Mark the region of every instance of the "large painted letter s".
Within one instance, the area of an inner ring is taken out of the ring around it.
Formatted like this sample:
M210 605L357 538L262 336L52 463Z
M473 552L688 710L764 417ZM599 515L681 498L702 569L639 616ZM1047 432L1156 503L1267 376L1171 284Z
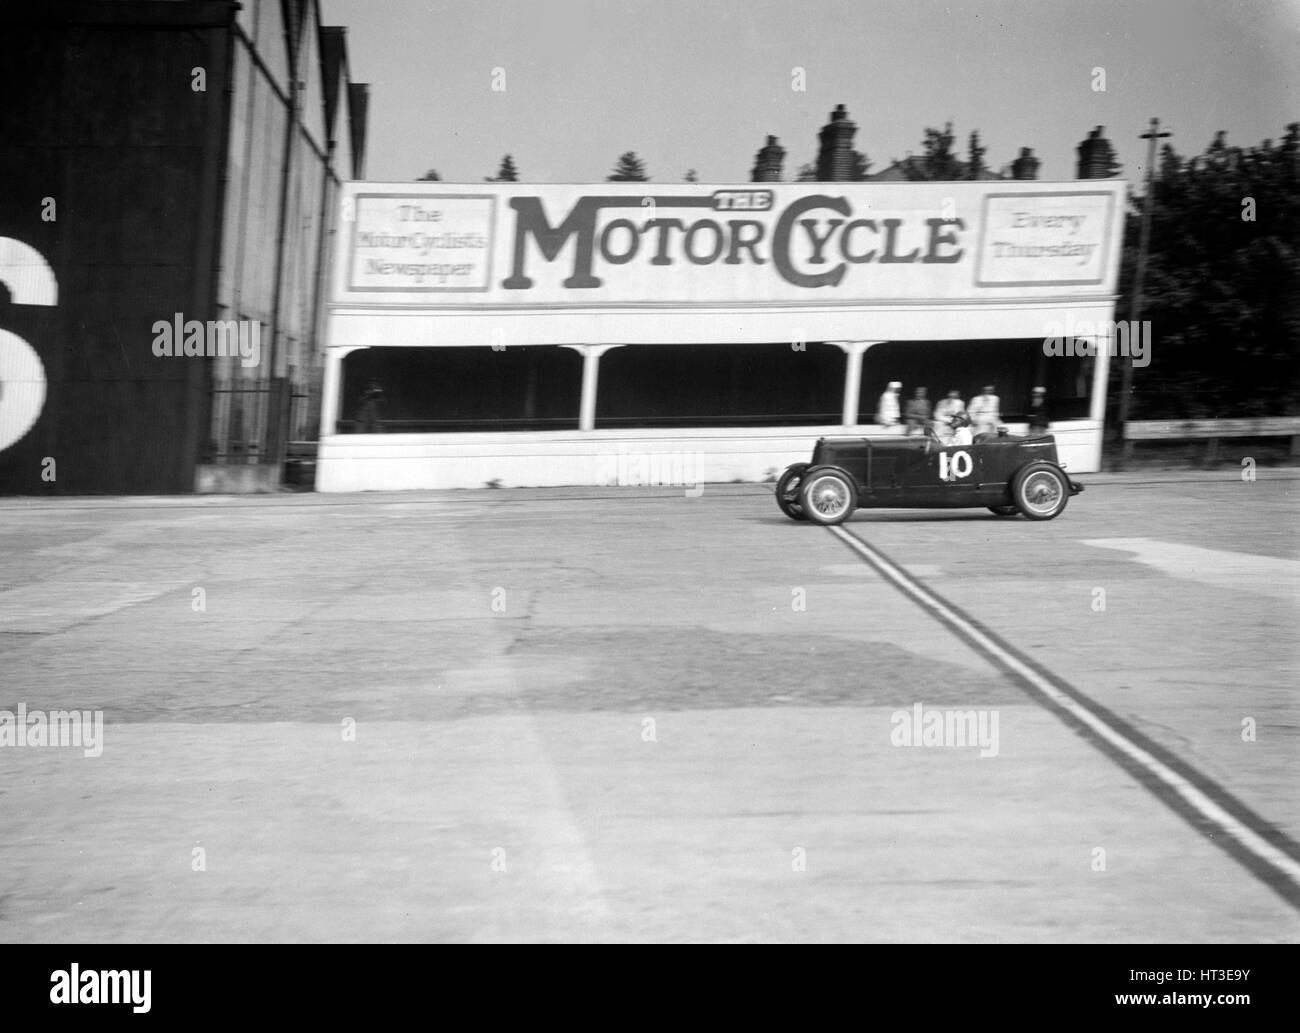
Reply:
M34 426L44 406L46 395L46 379L43 366L37 353L27 341L11 331L0 329L0 453L17 442ZM57 305L57 280L50 266L39 252L22 241L0 236L0 282L8 289L13 303L49 306Z

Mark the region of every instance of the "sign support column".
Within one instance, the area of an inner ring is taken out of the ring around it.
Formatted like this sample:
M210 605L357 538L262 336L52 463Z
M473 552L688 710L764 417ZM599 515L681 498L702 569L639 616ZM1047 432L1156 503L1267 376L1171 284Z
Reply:
M600 357L610 349L623 346L619 344L604 344L602 345L564 345L580 353L583 358L583 366L579 420L579 430L584 432L594 430Z
M869 347L883 342L875 340L869 341L839 341L827 342L835 345L846 353L846 375L843 398L842 425L846 427L858 426L858 414L860 403L860 388L862 365L862 356Z
M360 349L354 346L345 346L326 349L321 401L321 414L320 437L338 435L337 423L341 406L342 382L342 367L344 359L352 352Z

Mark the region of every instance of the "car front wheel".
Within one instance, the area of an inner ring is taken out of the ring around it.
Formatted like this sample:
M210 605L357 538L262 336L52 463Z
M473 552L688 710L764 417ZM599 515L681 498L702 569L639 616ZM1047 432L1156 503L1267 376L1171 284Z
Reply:
M856 488L845 475L834 470L826 469L806 475L800 494L800 505L808 519L821 525L833 525L841 523L856 510Z
M1065 508L1070 495L1069 484L1060 469L1050 463L1032 463L1017 473L1012 484L1012 496L1019 511L1027 518L1033 520L1050 520L1059 515Z
M810 465L805 463L791 465L783 473L777 483L775 493L778 506L787 517L797 521L804 521L808 519L800 504L800 489L804 474Z

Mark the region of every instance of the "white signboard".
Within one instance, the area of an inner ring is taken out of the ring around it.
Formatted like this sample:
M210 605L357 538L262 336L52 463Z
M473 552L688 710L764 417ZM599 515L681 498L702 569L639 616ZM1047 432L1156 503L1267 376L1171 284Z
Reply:
M496 197L424 193L404 196L357 193L353 209L348 288L353 291L409 292L416 291L484 291L489 289L489 257Z
M343 195L342 245L335 266L333 303L459 309L656 309L861 306L1073 296L1102 298L1114 294L1125 183L1113 180L1060 184L1019 181L907 183L786 183L731 186L641 183L567 184L346 184Z
M1100 285L1106 277L1111 226L1117 199L1112 191L1067 191L1053 194L989 194L985 200L982 243L976 280L977 286Z

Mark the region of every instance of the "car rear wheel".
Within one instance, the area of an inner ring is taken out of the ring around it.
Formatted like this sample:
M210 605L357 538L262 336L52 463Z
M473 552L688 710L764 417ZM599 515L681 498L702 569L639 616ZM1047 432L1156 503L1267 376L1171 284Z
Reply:
M803 476L809 465L805 463L791 465L783 473L777 483L775 491L777 503L783 513L788 517L797 521L804 521L808 519L799 502Z
M856 488L845 475L830 468L806 475L800 493L800 505L808 519L821 525L833 525L841 523L856 510Z
M1030 464L1017 473L1012 483L1012 495L1018 510L1030 520L1049 520L1055 518L1065 509L1070 494L1069 485L1063 473L1055 465L1040 462Z
M991 506L987 508L995 515L1003 517L1009 517L1018 515L1020 511L1016 505L1000 505L998 506Z

